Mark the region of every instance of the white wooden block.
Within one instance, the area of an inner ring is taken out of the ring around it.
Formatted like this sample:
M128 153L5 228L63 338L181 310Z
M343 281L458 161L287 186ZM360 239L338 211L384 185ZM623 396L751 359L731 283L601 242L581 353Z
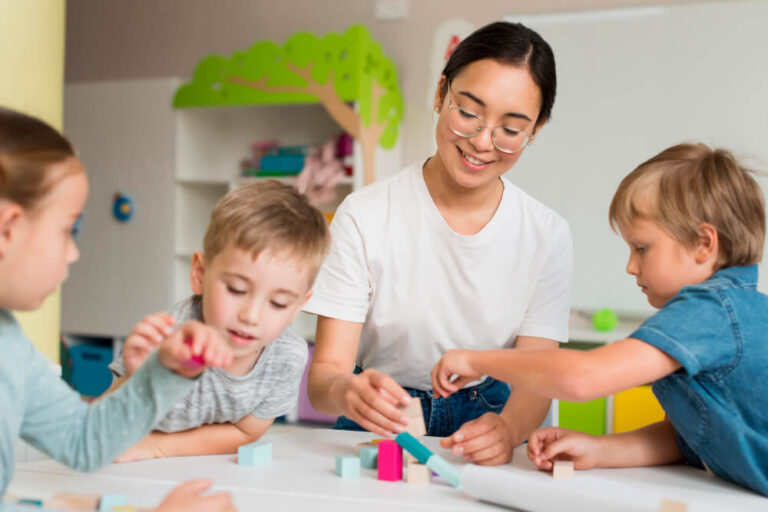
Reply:
M427 466L417 462L413 463L408 463L406 474L407 483L421 485L428 484L431 482L432 470Z
M400 408L401 410L410 420L406 431L415 436L422 436L426 435L426 430L420 398L412 397L412 398L408 405Z
M688 507L686 503L672 500L666 498L662 500L659 510L659 512L687 512Z
M573 461L555 461L553 468L553 478L560 479L569 478L573 477L574 471L574 465Z

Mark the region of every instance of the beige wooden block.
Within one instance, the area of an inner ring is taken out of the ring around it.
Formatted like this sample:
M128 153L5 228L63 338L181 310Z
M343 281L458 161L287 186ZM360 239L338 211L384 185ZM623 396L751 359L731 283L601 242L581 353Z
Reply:
M421 403L421 398L413 397L407 406L401 406L400 409L410 420L406 431L415 436L422 436L426 435L426 430Z
M377 446L378 443L370 442L361 442L356 445L355 451L355 455L359 457L360 455L361 448L364 446Z
M59 493L44 502L45 508L60 510L83 511L98 510L101 497L100 495L92 494L64 493Z
M417 459L412 455L404 450L404 453L407 454L406 460L405 462L408 467L412 464L419 464L418 459Z
M421 485L428 484L431 482L432 470L427 466L417 462L413 463L409 463L407 467L406 474L407 483Z
M555 461L554 464L552 474L553 472L553 478L560 479L569 478L573 477L574 471L574 465L573 461Z
M686 503L672 500L666 498L662 500L659 510L659 512L687 512L688 507Z

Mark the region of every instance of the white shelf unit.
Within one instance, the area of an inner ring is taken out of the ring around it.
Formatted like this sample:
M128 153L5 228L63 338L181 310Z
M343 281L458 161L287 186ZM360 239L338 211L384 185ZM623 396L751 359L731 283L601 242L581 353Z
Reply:
M240 160L249 156L251 142L273 138L283 145L319 145L342 132L320 103L303 104L193 108L173 110L170 103L182 80L171 78L138 80L70 83L65 86L65 132L73 141L88 170L91 192L78 242L83 255L63 289L62 328L63 332L116 337L126 336L136 322L149 313L164 310L190 294L189 279L190 262L193 252L200 249L213 206L227 191L260 178L240 175ZM352 176L343 177L337 186L337 201L317 207L331 212L347 194L363 185L362 150L355 141ZM117 222L111 215L112 198L117 191L133 198L136 213L128 223ZM401 167L399 146L392 151L377 150L376 167L391 172ZM301 314L295 326L300 334L310 340L314 337L314 317ZM288 176L280 181L293 182L297 178Z

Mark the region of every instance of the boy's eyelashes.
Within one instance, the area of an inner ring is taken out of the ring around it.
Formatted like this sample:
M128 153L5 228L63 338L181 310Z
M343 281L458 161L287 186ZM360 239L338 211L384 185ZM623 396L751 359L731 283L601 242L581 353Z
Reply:
M227 288L227 290L231 293L235 295L243 295L247 292L245 290L239 289L228 285Z
M275 308L280 309L285 309L287 306L287 304L284 304L273 301L271 301L271 303Z

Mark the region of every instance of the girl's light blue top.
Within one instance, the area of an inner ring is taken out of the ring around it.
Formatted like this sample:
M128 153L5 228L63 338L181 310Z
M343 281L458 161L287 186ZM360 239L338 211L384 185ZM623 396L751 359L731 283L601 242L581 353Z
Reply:
M155 352L124 385L95 404L89 405L81 400L79 395L49 369L47 361L23 334L15 319L8 311L0 309L0 497L5 492L14 471L16 441L20 437L34 447L66 465L80 471L92 471L109 463L144 437L175 403L192 388L195 380L182 377L164 367L159 361ZM16 510L9 505L4 506L0 501L0 511Z

